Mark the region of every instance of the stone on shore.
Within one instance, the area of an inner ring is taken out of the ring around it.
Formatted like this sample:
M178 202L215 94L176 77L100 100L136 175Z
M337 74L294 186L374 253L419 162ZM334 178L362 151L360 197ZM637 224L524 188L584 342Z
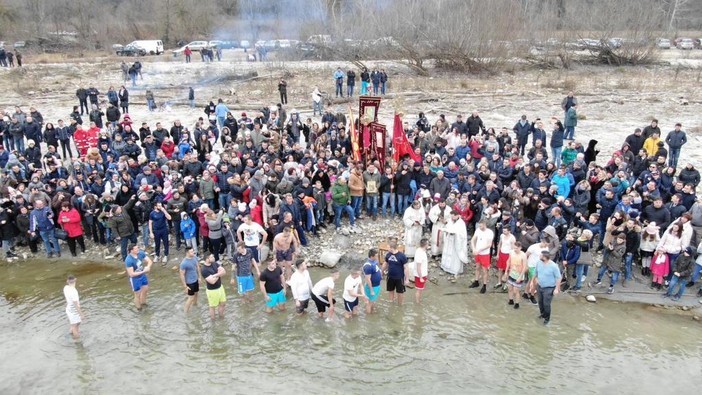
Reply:
M324 251L319 255L318 261L328 268L332 268L336 267L340 260L343 254L337 251Z

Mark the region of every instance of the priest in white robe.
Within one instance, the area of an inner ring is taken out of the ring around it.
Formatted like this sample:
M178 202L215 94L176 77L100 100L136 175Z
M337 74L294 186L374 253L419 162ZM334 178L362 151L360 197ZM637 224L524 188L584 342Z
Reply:
M403 217L403 221L405 229L404 239L405 251L405 255L411 258L413 257L422 237L422 231L426 218L426 214L419 201L420 200L415 200L410 207L406 209Z
M455 275L461 274L463 271L464 264L468 263L468 237L465 223L461 218L458 212L454 211L450 214L450 219L442 232L444 237L441 264L441 268L448 273Z
M432 223L432 227L430 243L430 256L435 257L441 255L443 247L443 231L450 218L451 209L444 200L440 201L431 208L429 212L429 219Z

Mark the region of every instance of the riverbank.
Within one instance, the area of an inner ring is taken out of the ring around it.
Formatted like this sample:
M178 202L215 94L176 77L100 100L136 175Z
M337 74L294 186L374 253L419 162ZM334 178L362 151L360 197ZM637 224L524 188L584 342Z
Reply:
M400 219L380 219L373 221L369 218L357 222L359 228L357 233L348 233L342 227L342 232L337 233L332 230L319 233L319 238L308 234L309 246L301 248L301 257L308 259L321 275L327 272L326 267L336 266L341 270L342 278L353 268L359 267L365 261L369 248L376 248L390 236L396 236L402 239L403 229ZM596 267L592 267L580 293L566 292L557 298L562 299L571 299L583 303L588 295L594 295L598 303L611 303L634 304L647 306L654 311L669 313L674 312L698 320L702 315L702 300L696 296L698 286L687 288L686 293L680 301L661 297L664 291L655 291L649 288L650 278L642 276L639 269L635 269L635 280L628 282L626 287L622 287L621 280L615 287L615 294L606 294L610 278L604 277L602 286L595 286ZM41 252L32 256L26 248L18 248L18 255L27 257L3 261L2 265L18 266L30 276L36 275L32 269L35 262L50 262L57 273L91 273L91 266L100 265L96 270L105 272L105 280L124 277L124 267L116 246L109 248L86 241L89 245L86 253L74 258L70 256L66 244L62 243L63 257L46 260ZM427 293L434 293L464 295L469 298L485 298L477 290L468 288L474 277L474 261L469 257L470 262L466 266L463 274L455 277L446 273L440 269L440 259L431 259L429 267L429 285ZM185 253L177 251L171 239L169 262L165 265L154 263L154 271L167 273L175 271ZM507 294L489 285L487 293L507 302ZM328 263L325 257L329 252L338 257L335 264ZM497 283L496 272L493 268L490 273L490 285ZM409 290L410 296L415 291ZM146 251L152 251L150 246Z

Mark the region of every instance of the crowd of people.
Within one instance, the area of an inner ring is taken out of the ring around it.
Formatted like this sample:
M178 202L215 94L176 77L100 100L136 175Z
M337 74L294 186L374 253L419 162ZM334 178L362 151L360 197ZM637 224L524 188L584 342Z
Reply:
M597 140L583 145L576 134L578 101L572 93L563 99L563 120L520 117L513 127L487 128L476 111L464 120L459 113L451 123L444 114L431 121L423 114L404 124L417 161L409 156L381 164L375 156L354 161L346 116L326 108L320 122L279 105L237 117L221 100L206 104L203 115L188 127L177 121L167 127L156 121L154 129L145 120L136 131L129 113L120 112L108 90L110 118L104 125L98 116L84 123L81 114L90 99L92 110L100 112L99 92L93 87L76 93L80 103L70 115L70 124L45 122L39 110L4 112L0 128L5 146L0 147L1 185L0 235L5 256L13 258L15 245L27 245L35 254L42 242L48 258L61 257L60 239L65 240L73 256L85 250L86 241L106 245L120 245L139 307L145 299L146 275L153 261L166 265L173 247L180 252L184 247L205 264L198 271L208 290L218 289L226 262L234 262L233 279L242 295L255 288L252 274L256 272L270 310L285 305L285 290L303 282L300 251L322 227L346 228L355 233L358 220L398 217L405 223L404 252L382 257L389 270L387 287L392 299L402 302L405 285L413 276L422 284L422 240L426 238L426 255L441 260L442 270L457 276L475 261L475 277L470 286L486 294L494 267L497 271L494 288L508 292L510 304L517 308L522 298L544 301L541 313L549 321L548 300L563 287L578 291L589 277L592 284L608 283L608 292L650 276L651 287L676 300L701 277L702 261L695 263L702 227L702 207L695 194L701 176L691 163L677 164L687 138L679 123L664 135L656 121L631 133L610 157L598 160ZM366 287L355 286L348 294L373 302L380 279ZM310 293L318 308L330 302L327 284ZM210 298L210 306L225 303L224 291ZM270 247L272 260L263 261L262 245ZM186 269L185 287L190 289L194 275ZM372 267L364 276L382 272L375 263ZM304 306L306 291L303 285L298 300Z

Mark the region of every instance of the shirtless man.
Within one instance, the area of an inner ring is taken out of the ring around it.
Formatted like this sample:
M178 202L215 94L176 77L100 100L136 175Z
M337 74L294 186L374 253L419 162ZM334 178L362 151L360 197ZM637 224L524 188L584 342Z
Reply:
M294 228L292 227L286 227L282 232L274 237L273 242L273 249L278 266L284 270L284 274L287 287L287 282L290 278L292 274L292 269L291 267L298 248L298 244L297 239L293 236Z
M514 309L518 309L521 296L520 291L524 284L525 276L528 268L526 254L521 249L521 244L519 241L515 241L512 245L513 249L510 253L505 271L501 281L508 283L508 289L509 305L514 305Z

